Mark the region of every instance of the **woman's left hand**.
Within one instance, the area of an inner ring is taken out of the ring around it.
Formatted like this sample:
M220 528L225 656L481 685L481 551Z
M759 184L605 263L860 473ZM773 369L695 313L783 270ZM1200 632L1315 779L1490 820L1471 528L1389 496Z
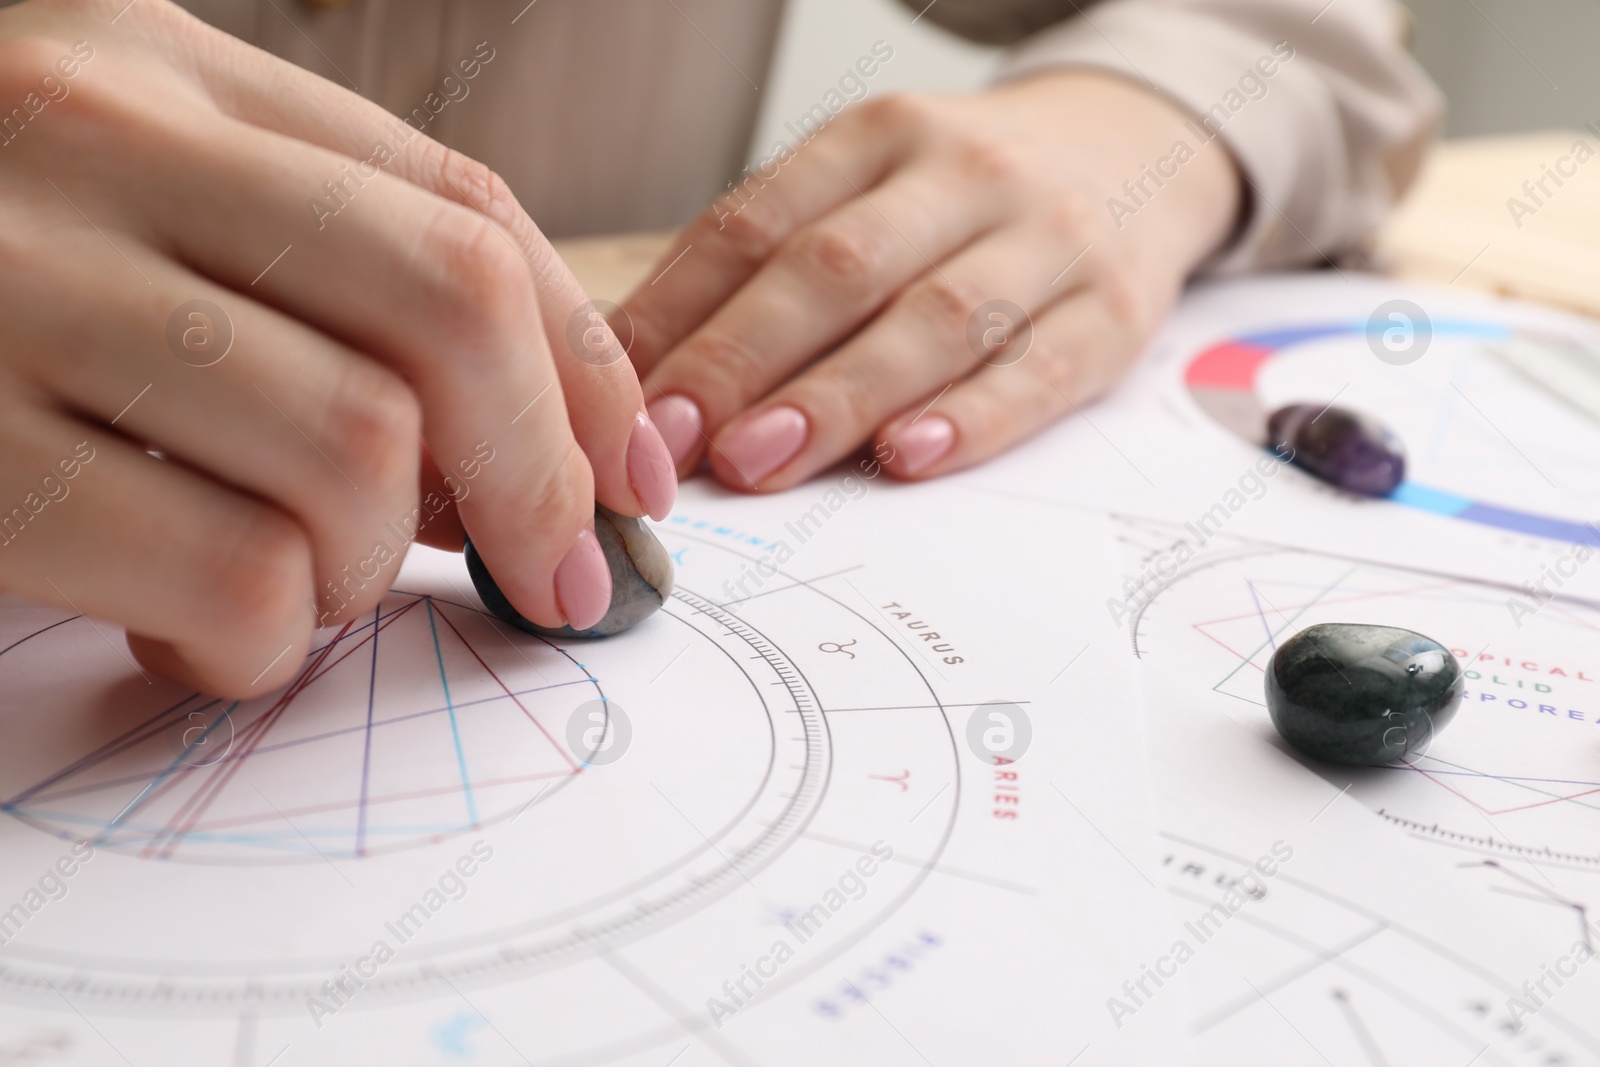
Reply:
M1239 172L1221 142L1201 144L1174 103L1125 80L1091 71L1044 74L968 97L890 96L849 108L810 141L759 166L684 231L624 307L635 337L631 352L654 420L686 475L707 455L716 478L734 489L772 491L798 484L869 442L894 476L917 480L968 467L1004 451L1110 387L1142 349L1193 270L1233 232L1241 201Z

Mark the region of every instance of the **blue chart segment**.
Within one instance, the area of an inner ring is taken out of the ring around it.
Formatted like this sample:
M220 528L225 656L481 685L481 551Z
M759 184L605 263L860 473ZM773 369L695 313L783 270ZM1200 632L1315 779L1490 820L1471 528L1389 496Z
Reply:
M573 705L604 696L598 680L568 654L550 645L533 677L507 683L485 653L492 646L503 661L508 645L480 612L424 595L394 592L365 619L349 622L310 654L295 681L279 694L245 702L227 702L195 692L183 695L91 751L8 797L0 809L53 834L156 860L234 863L320 862L434 844L514 814L583 769L557 737L556 728ZM404 671L422 662L436 670Z

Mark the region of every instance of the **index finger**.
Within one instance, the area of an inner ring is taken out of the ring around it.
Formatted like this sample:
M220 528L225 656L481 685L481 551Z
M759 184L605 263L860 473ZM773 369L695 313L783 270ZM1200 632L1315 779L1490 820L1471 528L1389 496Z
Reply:
M215 37L215 48L189 50L173 61L191 65L225 112L250 124L331 150L358 162L373 160L377 143L395 149L378 163L382 170L446 200L471 208L488 221L508 249L520 255L531 272L545 340L561 384L562 395L541 402L565 399L571 431L589 461L597 500L621 514L665 516L675 493L669 457L653 427L637 418L645 409L637 377L614 335L595 348L593 331L580 328L582 347L569 342L570 324L588 325L593 308L577 281L504 182L486 165L449 149L365 99L329 81L196 23L192 31ZM484 44L457 66L474 71L494 60L494 50ZM169 50L172 33L151 36L151 46ZM151 24L134 20L130 12L130 30L145 31Z
M459 512L506 594L525 616L545 626L593 624L610 601L610 573L590 529L594 507L592 470L574 439L544 332L528 261L481 215L374 168L354 168L343 155L215 113L198 100L177 100L137 91L137 78L81 85L62 121L80 125L74 135L98 138L109 156L138 159L110 193L86 180L61 179L68 195L80 195L110 225L139 225L158 245L200 273L285 312L399 372L417 394L431 451L447 469L475 458L482 467ZM424 517L421 510L388 518L380 531L389 555L402 552ZM338 212L308 213L305 192L323 188L323 178L348 182ZM312 403L306 433L314 438L338 412L325 398L320 414ZM427 513L443 504L424 500Z
M698 217L681 234L623 305L635 330L635 342L629 353L640 376L644 377L747 282L796 233L842 203L877 185L906 151L899 114L906 105L897 97L853 108L797 149L783 147L765 162L746 169L736 185Z

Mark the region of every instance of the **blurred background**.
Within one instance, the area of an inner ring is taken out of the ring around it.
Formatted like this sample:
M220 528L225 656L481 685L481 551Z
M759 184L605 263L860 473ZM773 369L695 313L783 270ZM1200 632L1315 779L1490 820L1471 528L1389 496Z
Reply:
M1415 53L1451 101L1447 135L1455 137L1580 127L1586 120L1600 122L1600 70L1592 54L1600 34L1600 3L1595 0L1409 0L1415 20ZM884 39L896 48L896 56L872 83L873 94L894 90L963 91L983 84L999 60L995 50L972 46L947 35L890 0L789 0L785 26L752 156L766 155L776 139L790 140L782 124L804 113L875 40Z

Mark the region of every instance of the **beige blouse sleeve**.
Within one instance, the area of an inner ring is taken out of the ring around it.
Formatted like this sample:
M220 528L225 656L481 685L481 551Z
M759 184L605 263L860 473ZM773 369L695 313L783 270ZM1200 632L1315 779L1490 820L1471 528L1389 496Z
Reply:
M1067 0L937 0L924 16L972 39L996 43L1017 43L1001 74L1007 80L1061 67L1094 67L1150 85L1192 113L1189 131L1196 142L1219 136L1238 160L1248 187L1247 213L1238 236L1205 267L1211 273L1311 264L1347 255L1363 246L1417 172L1442 115L1442 98L1405 49L1408 14L1391 0L1114 0L1097 4ZM919 9L925 0L901 0Z

